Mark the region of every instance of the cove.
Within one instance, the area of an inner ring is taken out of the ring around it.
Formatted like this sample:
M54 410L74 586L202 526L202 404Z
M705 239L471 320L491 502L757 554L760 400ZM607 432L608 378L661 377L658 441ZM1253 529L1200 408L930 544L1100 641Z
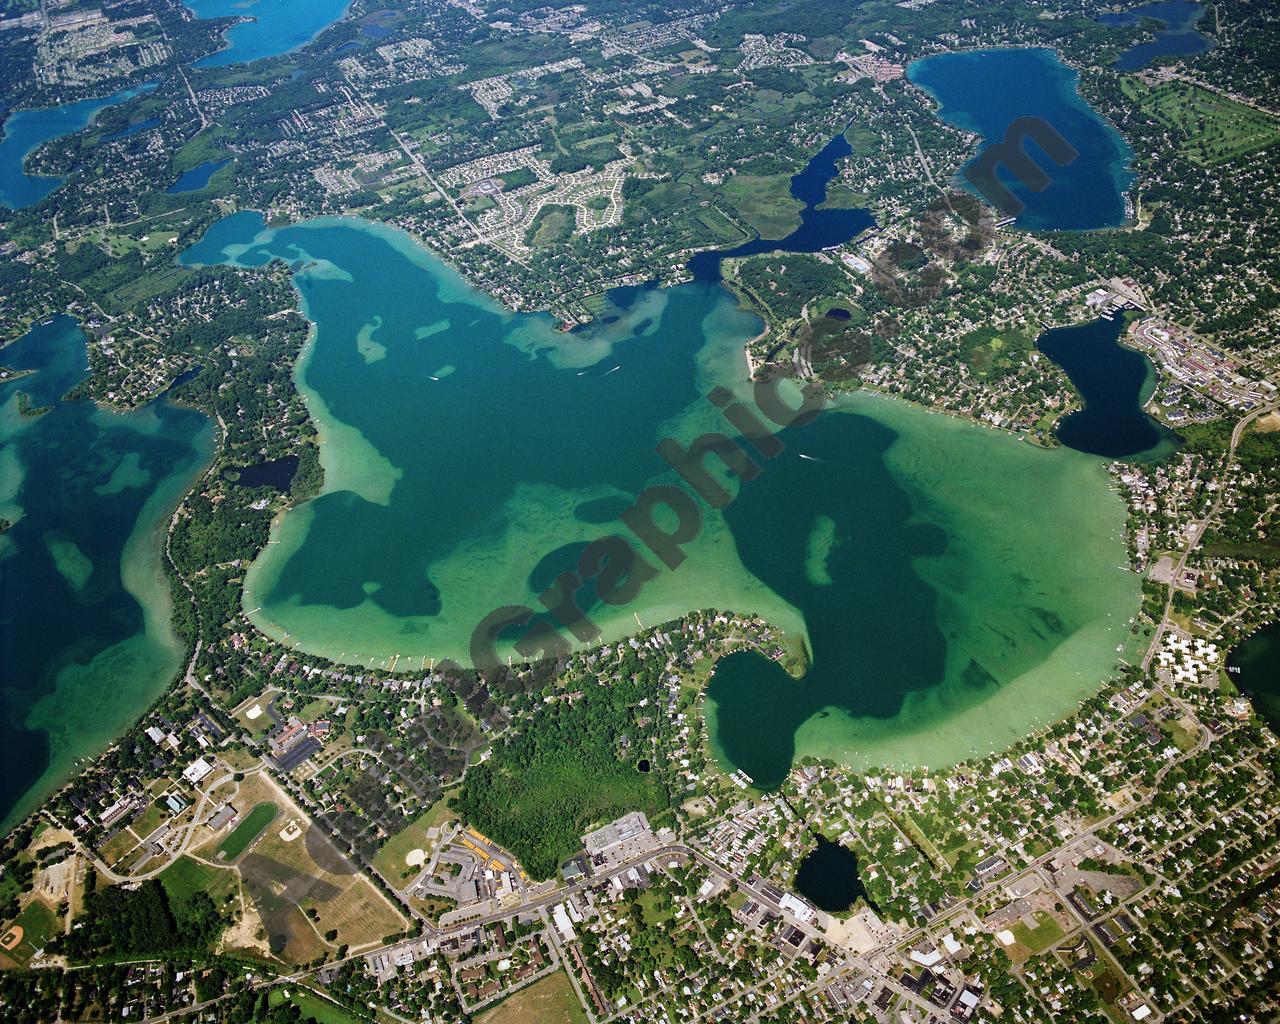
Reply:
M801 225L782 239L757 238L730 249L705 251L690 259L686 266L696 281L715 282L721 279L721 264L724 259L774 252L812 253L848 242L876 224L869 210L855 208L837 209L817 209L826 199L828 183L836 176L838 160L852 153L852 148L843 133L836 136L806 164L805 168L790 180L790 194L805 204L800 213Z
M61 397L88 374L85 337L70 317L57 317L0 351L4 365L35 372L0 385L0 515L14 523L0 538L0 828L8 828L69 774L78 758L94 754L120 736L181 668L182 649L170 628L171 596L161 563L162 544L170 513L212 454L213 432L202 414L160 402L130 414L106 411L84 401L66 401ZM33 408L50 407L44 414L29 418L18 413L19 392L26 392Z
M1099 15L1096 21L1109 26L1130 26L1139 24L1144 17L1164 23L1165 29L1155 32L1153 39L1135 44L1117 58L1113 65L1119 70L1132 71L1140 69L1161 57L1189 56L1207 51L1214 44L1210 38L1197 31L1196 26L1205 14L1205 7L1191 0L1158 0L1123 12L1110 12Z
M711 748L725 765L746 771L760 788L776 788L797 757L825 757L858 767L943 767L1005 746L1036 726L1067 714L1108 676L1131 637L1126 620L1138 607L1138 579L1124 567L1124 509L1096 459L1063 448L1051 452L947 416L930 414L898 401L865 395L811 425L793 443L807 457L773 464L724 511L746 569L803 613L813 662L802 680L792 679L778 663L750 651L721 660L706 693ZM819 531L826 554L819 573L813 565L811 531Z
M878 912L878 908L869 898L858 872L858 860L855 853L842 845L815 834L817 846L802 859L795 875L794 886L799 893L821 910L831 913L839 913L850 909L859 898L866 900L869 907Z
M1280 620L1257 629L1237 645L1228 658L1228 670L1230 678L1240 691L1251 699L1258 714L1274 730L1280 731Z
M88 99L56 107L15 111L5 119L0 144L0 204L9 209L20 209L34 204L62 185L63 178L27 174L24 169L26 158L42 144L84 129L102 109L120 104L156 86L152 83L139 87L124 89L104 98Z
M236 17L245 19L230 27L225 34L227 47L196 62L195 67L221 67L288 53L309 43L328 27L343 17L350 5L350 0L183 0L185 6L201 19Z
M1177 435L1143 410L1155 388L1155 369L1147 355L1119 344L1129 323L1122 314L1110 319L1104 317L1082 325L1048 330L1037 339L1036 348L1062 367L1083 399L1084 407L1061 418L1054 429L1058 439L1070 448L1110 458L1130 458L1143 461L1156 461L1166 457L1177 448Z
M1042 192L1032 192L1001 168L996 173L1026 207L1016 219L1021 227L1042 230L1078 230L1120 226L1129 215L1127 193L1134 177L1129 170L1132 152L1121 136L1082 99L1077 89L1077 72L1062 63L1051 49L1017 48L940 54L915 61L907 69L908 80L927 91L939 104L939 116L951 125L982 136L979 155L991 144L1002 142L1011 123L1024 115L1043 119L1080 153L1066 166L1058 166L1031 141L1026 148L1052 180Z
M275 230L246 211L217 222L182 258L187 265L288 263L313 332L296 366L296 381L322 436L323 493L284 514L245 579L244 610L258 628L290 646L346 664L415 672L446 655L466 663L470 632L490 610L527 604L595 538L624 530L616 515L652 482L681 483L655 453L656 442L730 430L721 412L703 397L718 384L751 401L742 344L761 329L722 286L701 280L670 289L630 288L609 294L610 307L587 329L558 334L550 317L503 311L398 230L353 219L321 219ZM712 745L723 760L765 782L780 781L798 753L855 761L945 764L1010 741L1041 719L1066 713L1109 674L1138 601L1138 581L1124 565L1124 509L1097 459L1064 449L1050 451L885 398L859 394L808 425L782 433L786 449L749 482L723 481L738 496L722 513L709 509L680 569L658 574L629 606L608 606L579 595L608 642L699 608L761 614L812 653L810 675L798 682L767 658L748 653L721 662L706 704Z

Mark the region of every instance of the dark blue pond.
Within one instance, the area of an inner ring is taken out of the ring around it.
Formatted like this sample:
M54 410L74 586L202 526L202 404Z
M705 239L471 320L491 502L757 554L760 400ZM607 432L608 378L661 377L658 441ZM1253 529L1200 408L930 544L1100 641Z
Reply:
M837 913L850 909L860 897L873 909L878 909L868 896L859 874L857 855L844 846L818 835L816 848L801 861L793 884L797 891L821 910L831 913Z
M1021 227L1045 230L1078 230L1120 226L1127 218L1126 194L1133 177L1128 168L1133 154L1121 136L1082 99L1076 88L1078 75L1049 49L1025 48L942 54L913 62L906 71L910 80L930 93L940 103L940 116L953 126L976 133L984 139L975 162L990 145L1003 142L1011 125L1019 118L1034 117L1047 124L1079 154L1062 167L1049 158L1033 140L1025 143L1026 151L1050 177L1046 188L1036 192L1012 177L1002 164L995 173L1025 207L1016 219Z
M791 178L790 194L805 204L801 214L801 226L782 239L757 238L732 249L699 253L688 262L687 267L697 281L720 281L722 259L773 252L812 253L846 243L876 224L873 217L867 209L816 209L825 199L829 182L836 176L838 161L853 151L844 134L839 134L808 162L805 169Z
M167 193L179 193L197 191L206 187L214 173L231 161L223 160L221 161L206 161L180 175L173 184L166 189Z
M1153 39L1135 44L1115 61L1115 67L1121 70L1137 70L1162 57L1189 56L1207 51L1214 44L1210 38L1197 31L1196 26L1206 12L1203 6L1190 0L1159 0L1124 12L1111 12L1100 15L1097 20L1104 25L1122 27L1138 24L1142 18L1150 18L1164 23L1165 29L1156 32Z
M1273 729L1280 731L1280 620L1259 629L1243 640L1231 653L1228 659L1228 673L1233 683L1252 700L1256 711Z
M245 466L229 467L223 470L223 478L232 483L245 488L270 487L282 493L288 492L299 463L298 456L286 456L279 459Z
M114 141L130 137L138 133L155 127L160 124L160 118L149 118L130 125L118 131L103 135L101 141L107 142Z
M1154 368L1145 354L1122 346L1119 342L1127 326L1123 315L1110 319L1100 318L1092 323L1047 331L1037 341L1037 348L1060 366L1067 374L1083 399L1084 407L1060 419L1055 434L1066 447L1111 458L1140 458L1147 461L1162 458L1176 448L1177 436L1142 410L1154 384Z

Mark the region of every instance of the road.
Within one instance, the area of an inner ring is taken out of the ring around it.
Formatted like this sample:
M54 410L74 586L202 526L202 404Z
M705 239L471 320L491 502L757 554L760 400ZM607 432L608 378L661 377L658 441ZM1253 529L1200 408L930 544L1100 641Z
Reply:
M1202 541L1221 506L1226 490L1220 487L1210 508L1202 520L1193 524L1196 528L1177 563L1172 576L1175 586L1171 586L1162 617L1152 641L1142 661L1142 667L1145 672L1159 648L1160 641L1169 628L1173 600L1177 581L1181 579L1189 557ZM1229 471L1236 450L1247 426L1259 417L1280 409L1280 399L1252 411L1240 419L1233 429L1223 469L1224 478Z

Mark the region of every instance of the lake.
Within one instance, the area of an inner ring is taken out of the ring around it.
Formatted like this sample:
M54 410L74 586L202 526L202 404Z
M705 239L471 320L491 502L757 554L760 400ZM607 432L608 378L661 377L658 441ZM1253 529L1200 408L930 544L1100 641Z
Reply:
M170 194L197 191L206 187L214 174L220 169L230 163L230 159L218 161L206 161L182 173L165 191Z
M158 118L153 117L142 120L129 125L122 129L102 136L100 141L107 142L120 140L159 126L162 121Z
M353 219L323 219L274 230L246 211L217 222L182 258L188 264L290 262L304 311L316 326L297 365L297 383L319 428L326 481L321 495L285 514L245 579L245 608L257 628L300 649L347 664L415 671L443 656L469 661L469 634L488 612L508 604L529 603L597 537L620 529L615 517L648 485L680 482L654 451L662 437L686 444L704 432L730 429L720 411L703 397L717 385L750 400L742 344L761 328L721 285L701 280L672 289L634 288L611 293L610 307L586 330L558 334L550 317L503 311L399 231ZM725 660L714 675L707 705L712 744L725 763L776 785L799 752L864 762L945 763L1003 745L1095 691L1112 667L1138 601L1138 578L1125 570L1124 509L1098 460L1064 449L1053 451L892 400L861 394L805 427L782 433L786 449L748 483L723 480L738 496L722 513L709 509L680 569L658 574L628 606L604 605L588 592L581 599L607 641L700 608L726 608L767 617L812 652L810 675L798 683L771 660L749 653Z
M1115 67L1121 70L1131 71L1140 69L1161 57L1189 56L1204 52L1213 47L1213 41L1195 28L1206 12L1203 6L1190 0L1158 0L1123 12L1109 12L1098 16L1098 22L1110 26L1130 26L1138 24L1145 17L1164 23L1165 29L1155 32L1153 39L1134 44L1115 61Z
M225 34L227 44L225 48L196 62L195 67L221 67L280 55L307 45L325 29L343 17L350 5L350 0L183 0L185 6L199 18L208 19L228 17L239 17L253 19L234 24Z
M288 492L299 465L299 457L290 455L274 460L246 466L230 467L223 470L223 478L245 488L270 487L282 493Z
M72 771L75 759L96 753L118 737L181 668L182 649L170 629L171 596L161 563L163 535L171 512L212 454L213 432L202 414L159 403L130 414L110 412L85 401L65 402L61 397L88 374L85 338L71 318L61 316L0 351L0 363L35 373L0 385L0 516L14 523L0 538L0 751L0 827L7 828ZM19 392L27 392L32 408L51 407L46 414L29 418L18 413Z
M1127 193L1134 178L1129 168L1133 153L1118 132L1084 101L1077 89L1078 73L1060 61L1052 49L1022 48L946 53L913 62L907 69L907 78L931 94L940 106L940 116L951 125L982 136L979 155L991 144L1003 141L1010 125L1018 118L1028 116L1043 119L1080 154L1070 163L1059 167L1030 142L1028 151L1052 179L1045 190L1035 193L1000 169L999 177L1026 207L1016 219L1021 227L1042 230L1078 230L1120 226L1128 218Z
M724 259L781 251L799 253L811 253L846 243L876 224L869 210L856 208L836 209L817 209L826 199L828 185L837 173L839 160L853 152L844 134L836 136L806 164L805 168L790 180L790 194L805 204L800 213L801 225L782 239L757 238L730 249L705 251L694 256L688 263L688 268L696 280L712 282L719 281L721 264Z
M1155 462L1168 456L1179 445L1175 434L1143 410L1157 382L1154 366L1144 353L1120 345L1128 324L1123 314L1111 319L1101 318L1086 324L1049 330L1039 337L1035 346L1064 370L1083 399L1083 407L1059 419L1054 432L1061 443L1077 450L1111 458L1129 458Z
M839 913L850 909L860 897L865 900L872 910L879 910L867 896L866 890L860 878L856 854L844 846L818 835L816 847L801 860L794 881L795 889L818 908L829 913Z
M6 118L0 143L0 204L10 209L20 209L34 204L62 185L63 178L26 174L25 159L42 144L84 129L102 109L125 102L142 92L156 87L153 83L139 87L125 89L103 98L88 99L55 107L15 111Z
M1256 630L1237 645L1228 657L1228 669L1231 681L1252 700L1258 715L1266 721L1273 730L1280 730L1280 620Z

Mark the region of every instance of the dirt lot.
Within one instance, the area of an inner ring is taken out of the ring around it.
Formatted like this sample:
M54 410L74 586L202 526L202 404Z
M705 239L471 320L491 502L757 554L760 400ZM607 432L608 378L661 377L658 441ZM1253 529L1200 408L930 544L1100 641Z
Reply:
M243 881L247 907L261 920L273 953L292 963L306 963L330 947L346 944L353 950L377 944L384 936L402 930L406 923L399 911L332 846L319 829L313 827L287 794L266 777L255 777L262 797L273 801L282 810L263 835L242 857L237 865ZM338 932L331 941L323 937L330 931ZM288 827L295 820L300 829ZM237 808L248 801L237 800Z

